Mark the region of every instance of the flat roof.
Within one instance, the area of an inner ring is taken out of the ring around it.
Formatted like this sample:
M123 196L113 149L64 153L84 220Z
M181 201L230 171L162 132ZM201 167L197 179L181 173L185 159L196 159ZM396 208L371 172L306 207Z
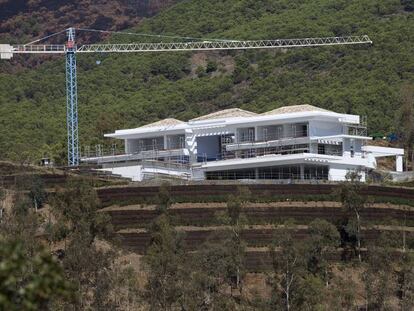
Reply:
M300 105L284 106L267 112L260 114L263 115L273 115L290 113L301 112L315 111L328 112L333 112L328 110L324 109L311 105L307 104L302 104L304 105Z
M210 120L221 119L231 117L247 117L256 116L259 114L249 111L238 108L230 108L232 109L228 109L222 110L205 115L192 119L189 121L193 121Z
M186 122L171 118L169 118L148 124L137 128L131 129L116 130L115 133L103 135L109 137L122 139L129 138L139 138L140 135L145 136L151 134L157 134L157 132L180 133L184 133L186 129L195 130L212 127L235 126L242 124L249 124L260 123L264 124L274 122L272 121L284 122L291 119L303 120L319 118L326 119L337 119L339 122L357 124L360 122L359 116L347 114L338 113L320 108L310 105L296 105L292 106L287 106L278 108L265 113L259 114L238 108L234 108L222 110L192 119Z

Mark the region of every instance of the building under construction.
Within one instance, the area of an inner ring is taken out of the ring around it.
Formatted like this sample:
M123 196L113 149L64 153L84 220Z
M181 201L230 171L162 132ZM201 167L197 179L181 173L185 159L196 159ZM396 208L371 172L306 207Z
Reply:
M366 119L356 115L337 113L309 105L283 107L260 114L236 108L223 110L196 118L186 122L174 119L167 119L132 129L119 130L104 136L124 140L125 148L124 153L81 158L83 162L100 164L101 169L138 181L163 176L193 180L227 180L250 179L297 180L322 180L339 181L344 180L348 171L356 170L361 172L362 180L366 179L366 172L377 167L376 158L392 156L396 158L396 172L402 172L404 149L370 146L366 144L372 138L367 136Z

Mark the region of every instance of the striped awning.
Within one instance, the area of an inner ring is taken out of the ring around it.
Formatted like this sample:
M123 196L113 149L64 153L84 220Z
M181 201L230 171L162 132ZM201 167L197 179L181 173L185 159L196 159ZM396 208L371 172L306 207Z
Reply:
M328 161L327 159L317 158L305 158L304 160L308 162L314 162L323 163L327 163Z
M317 140L319 144L336 145L340 145L342 143L342 139L319 139Z

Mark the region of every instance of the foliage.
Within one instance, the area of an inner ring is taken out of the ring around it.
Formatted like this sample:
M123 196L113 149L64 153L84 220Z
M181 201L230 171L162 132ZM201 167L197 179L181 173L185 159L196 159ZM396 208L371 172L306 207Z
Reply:
M11 208L2 211L0 225L0 288L0 310L52 310L63 302L73 302L74 285L66 277L61 266L39 240L38 236L41 220L38 214L31 208L32 202L28 197L20 193L15 193ZM18 184L17 189L22 185Z
M29 196L31 200L33 202L33 206L37 211L37 209L42 207L46 200L46 193L44 184L41 178L40 177L35 175L30 183L29 192Z
M135 29L139 32L213 38L238 39L267 39L297 37L336 36L367 33L375 43L371 46L348 46L276 51L217 52L217 71L199 78L192 78L190 59L191 53L172 53L137 55L132 54L112 55L78 55L80 138L81 144L93 146L105 142L107 149L113 142L108 139L104 140L102 134L121 128L135 127L166 117L187 119L219 109L239 107L258 112L262 112L284 105L306 103L337 111L369 116L369 131L394 132L399 129L394 116L400 105L400 90L403 83L413 84L413 26L412 1L388 0L344 1L308 0L304 1L272 0L220 0L204 1L190 0L181 2L155 16L144 21ZM12 66L2 63L0 77L0 147L2 158L35 161L47 154L58 163L64 163L66 150L64 60L52 58L34 69L23 69L13 75L6 70ZM13 64L33 63L38 57L17 56ZM128 42L124 35L104 39L115 42ZM232 59L233 67L224 62L224 56ZM34 25L22 29L32 29L37 26L34 19ZM215 69L211 63L207 71ZM132 40L140 40L135 35ZM22 36L21 41L28 41Z
M414 253L404 253L401 259L401 265L400 278L399 282L401 295L400 306L402 311L407 311L414 308Z
M151 244L144 259L148 270L148 279L145 295L151 310L171 310L174 305L180 300L182 291L182 277L185 272L183 263L184 257L183 247L181 246L182 240L175 230L170 226L168 217L164 213L156 220L151 229Z
M79 181L75 183L68 183L65 188L58 190L52 203L54 210L55 223L48 225L49 241L54 242L64 241L65 248L61 250L63 254L62 264L67 278L77 285L77 299L64 307L69 310L89 309L96 310L113 310L123 305L130 305L130 301L117 301L117 296L134 288L135 284L130 282L127 271L123 266L116 262L119 255L115 244L116 240L109 216L99 211L99 203L96 192L87 182ZM135 306L136 299L132 297L132 306ZM122 277L123 282L120 283Z
M365 293L366 309L368 310L372 309L377 310L391 310L391 302L393 291L396 286L395 276L392 265L393 261L392 257L392 249L389 245L394 242L388 239L384 236L382 236L377 243L374 242L369 245L367 258L365 263L365 269L363 273L363 279L365 287Z
M401 101L401 106L397 114L397 119L399 134L402 139L403 146L407 151L407 159L414 160L413 150L414 142L414 85L404 84L401 90L401 96L400 103Z
M91 245L98 238L105 238L110 239L113 235L113 229L108 215L99 212L99 201L95 189L85 181L78 181L76 182L69 182L64 189L58 189L53 201L54 210L57 218L62 220L57 226L64 226L59 230L67 233L67 238L71 238L71 236L82 237L83 241L87 245Z
M359 261L362 262L361 253L361 214L362 210L366 207L367 201L366 196L362 195L361 192L363 185L360 180L361 178L360 173L356 171L349 171L346 176L346 181L341 184L338 190L339 199L343 207L351 214L345 227L345 231L350 237L354 237L356 241L356 248L358 256Z
M292 234L289 229L289 224L286 224L286 230L281 231L275 238L270 250L271 251L272 265L273 270L269 281L273 288L272 295L272 303L276 306L274 307L282 308L288 311L295 308L295 303L298 303L300 293L301 281L306 272L305 261L305 252L304 244L298 241L293 239ZM282 299L278 299L281 295Z
M158 202L157 207L160 212L163 213L167 212L173 202L170 193L170 184L169 184L165 182L160 185L158 194L157 199Z
M329 285L330 273L330 266L328 262L329 254L335 252L340 244L340 236L337 228L326 220L316 219L309 224L309 233L310 237L309 246L309 255L308 269L325 281L326 287Z
M68 281L65 276L62 268L56 260L44 249L37 249L35 253L30 257L27 253L24 244L16 240L8 240L0 239L0 309L5 310L50 310L50 304L57 299L66 299L71 297L72 293L72 285Z

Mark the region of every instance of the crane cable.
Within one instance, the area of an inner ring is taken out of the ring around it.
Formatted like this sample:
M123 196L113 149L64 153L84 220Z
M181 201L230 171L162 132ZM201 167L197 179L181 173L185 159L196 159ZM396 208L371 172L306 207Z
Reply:
M100 30L94 29L76 28L76 30L83 31L96 32L103 33L116 34L131 35L147 37L167 38L174 39L196 40L209 41L216 41L227 42L231 41L234 42L238 40L217 39L203 38L198 37L180 36L166 35L158 34L138 33L128 32L118 31L114 31Z
M112 31L92 29L82 28L74 28L79 31L92 32L104 33L113 34L132 35L144 37L168 38L173 39L180 39L196 41L196 40L201 41L206 41L227 42L237 42L240 40L217 39L206 38L196 37L182 36L178 36L158 34L138 33L118 31ZM63 33L69 29L64 29L64 30L54 33L30 42L23 45L31 45L38 42L45 40Z
M42 41L54 36L58 35L67 31L67 29L63 30L59 32L55 33L49 35L36 40L23 45L29 45Z

